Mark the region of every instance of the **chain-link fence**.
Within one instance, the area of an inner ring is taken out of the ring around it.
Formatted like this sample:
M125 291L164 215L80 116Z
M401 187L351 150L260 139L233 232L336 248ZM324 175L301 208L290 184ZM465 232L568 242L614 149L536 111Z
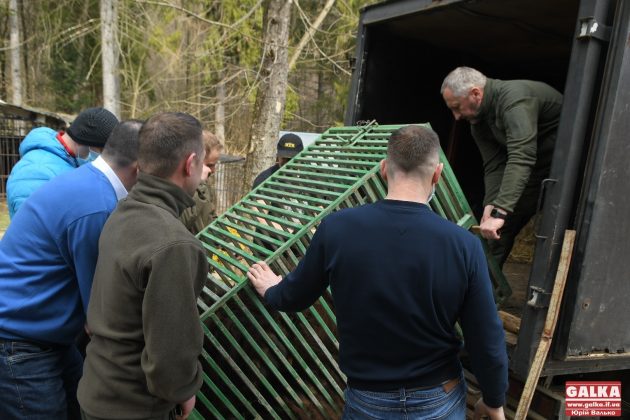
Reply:
M55 129L62 129L66 126L66 122L62 118L52 114L34 110L28 108L11 105L0 101L0 198L6 198L6 183L12 169L15 164L19 159L19 148L21 140L34 128L41 126L46 126Z
M238 201L248 192L243 189L243 183L245 163L245 157L222 154L220 158L219 164L213 177L216 191L216 208L217 214L221 214Z

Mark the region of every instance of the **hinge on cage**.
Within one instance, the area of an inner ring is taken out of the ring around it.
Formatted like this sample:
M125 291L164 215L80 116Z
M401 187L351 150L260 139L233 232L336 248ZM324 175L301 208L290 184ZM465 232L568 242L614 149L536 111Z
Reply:
M531 297L527 302L528 306L539 309L548 307L550 302L551 293L547 292L543 289L539 287L534 286L530 286Z
M353 136L349 139L343 139L342 137L338 137L338 139L344 141L346 144L346 146L352 146L368 131L373 128L377 127L379 125L375 119L373 120L360 120L356 122L356 126L359 127L359 131Z
M601 41L608 42L610 41L611 31L611 27L604 25L600 23L593 17L580 18L580 31L576 39L597 39Z

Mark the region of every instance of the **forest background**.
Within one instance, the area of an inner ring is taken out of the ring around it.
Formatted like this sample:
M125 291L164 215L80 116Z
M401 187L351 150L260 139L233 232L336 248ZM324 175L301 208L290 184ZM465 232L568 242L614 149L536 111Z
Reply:
M360 9L377 0L0 0L0 36L4 41L0 56L0 100L63 114L75 115L86 107L112 104L120 119L145 118L159 111L180 111L192 114L224 141L227 153L238 155L256 155L257 164L250 167L250 177L273 160L278 129L293 131L322 132L329 127L342 124L352 68L356 32ZM263 102L272 90L274 101L266 115ZM274 79L284 74L285 85L274 85ZM269 113L279 106L280 114L275 122Z

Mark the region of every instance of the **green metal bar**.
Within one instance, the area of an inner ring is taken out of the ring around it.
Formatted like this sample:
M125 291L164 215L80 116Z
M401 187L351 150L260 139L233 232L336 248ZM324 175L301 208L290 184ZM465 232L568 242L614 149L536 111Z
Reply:
M289 393L293 399L298 405L300 408L304 408L302 402L293 389L288 384L285 379L275 366L271 363L269 359L262 349L244 326L228 306L223 306L224 311L232 321L241 334L243 335L251 347L260 357L263 362L272 373L275 378L280 382Z
M362 175L366 172L360 169L348 168L345 167L331 166L324 167L315 165L310 165L298 163L292 163L290 167L292 169L303 169L311 171L321 171L321 173L332 173L330 172L346 174Z
M311 337L316 343L321 351L326 357L329 363L337 373L340 377L342 373L334 357L330 353L330 352L324 344L321 339L316 333L303 314L304 313L297 313L298 318L309 333ZM334 380L328 371L329 370L324 370L326 376L333 388L338 394L339 396L343 396L343 391Z
M362 160L368 160L372 162L371 159L380 160L384 149L379 150L374 150L373 153L362 153L350 152L339 150L334 153L335 160L339 158L347 159L353 162L355 162L350 159L355 158ZM331 156L329 152L323 151L322 152L316 151L311 151L304 156L313 157L324 156L328 157Z
M213 239L215 243L221 246L223 251L229 250L233 255L237 255L243 258L253 262L260 260L260 258L255 256L250 253L243 250L240 246L236 246L222 239L217 236L216 235ZM260 248L261 253L269 255L270 253L269 251L256 245L252 243L251 245L256 249ZM201 241L205 248L212 249L217 249L210 246L206 246L206 241ZM214 225L211 230L215 230Z
M270 212L274 212L274 214L280 214L288 217L297 218L308 221L312 218L306 215L288 210L274 206L258 202L251 201L247 199L242 199L240 204L245 204L253 207L259 209L264 209Z
M260 233L254 230L249 229L241 225L233 223L226 219L223 219L217 222L217 226L218 225L222 224L235 230L240 234L243 234L258 238L259 239L263 239L276 245L282 245L283 242L269 236Z
M227 407L231 414L235 416L238 419L244 419L237 409L233 406L229 399L225 397L225 396L221 391L208 376L204 373L202 376L205 382L210 388L220 399L223 404ZM217 418L221 417L219 412L213 404L204 396L200 393L199 398L206 407L210 409L211 413Z
M315 157L311 158L310 157L298 158L296 156L296 163L310 162L317 163L324 165L340 165L361 166L365 166L367 169L372 167L375 163L374 161L362 160L338 160L324 159Z
M209 265L213 267L217 272L220 272L229 278L233 281L237 283L239 283L243 281L243 279L234 273L225 269L225 267L220 264L216 262L211 258L209 258L208 261Z
M236 362L230 357L228 353L210 331L203 323L202 326L204 330L205 336L210 340L214 347L220 352L223 357L231 366L234 371L246 385L250 391L256 396L258 401L268 412L274 419L281 419L265 398L244 373Z
M348 186L347 184L340 184L334 183L305 178L299 178L286 176L282 175L278 175L276 178L277 181L284 181L290 185L299 184L312 185L312 186L329 188L338 189L342 191L346 190Z
M253 415L257 414L253 407L247 399L240 391L231 380L209 354L204 350L202 352L202 356L204 359L210 366L213 372L222 380L225 385L236 397L241 404Z
M319 314L312 304L309 310L314 317L317 322L334 345L337 349L339 346L337 339ZM321 304L321 298L317 301Z
M250 198L253 200L259 200L270 201L274 203L278 203L279 205L286 206L296 207L300 209L306 210L318 213L323 209L321 206L319 207L306 204L296 201L286 200L288 199L267 195L259 194L255 194Z
M287 169L283 172L288 175L303 176L307 176L313 178L319 178L339 180L339 181L344 182L344 181L353 183L356 181L356 177L346 176L340 175L336 175L324 172L316 172L304 170L298 170Z
M284 227L291 227L297 229L301 228L301 225L295 223L290 221L267 214L254 211L254 210L243 207L240 205L236 206L236 210L240 211L244 213L250 214L262 219L271 221L276 223Z
M292 236L292 234L275 228L267 224L261 223L253 219L246 218L241 215L235 213L225 214L225 217L231 217L244 223L246 223L259 229L265 230L278 235L287 237L288 238Z
M281 362L284 367L306 395L309 399L318 409L322 415L326 414L323 409L323 407L296 371L265 330L251 313L248 308L238 296L235 298L235 302L241 309L249 321L254 325L255 329L263 338L266 343L272 350L276 356ZM301 400L298 405L303 408Z
M280 407L290 418L294 418L293 414L289 409L285 402L280 397L277 392L269 382L266 377L260 373L257 366L243 350L231 333L223 324L220 318L214 314L210 316L215 325L231 345L233 350L235 350L254 376L256 377L264 389L273 397L274 401L278 403Z
M298 194L290 192L282 191L281 193L276 190L266 188L262 188L257 193L263 193L269 195L276 194L280 194L284 197L288 197L293 198L304 200L314 204L327 205L329 204L330 200L323 199L306 195Z
M293 334L300 340L300 342L305 344L303 347L309 354L314 362L333 389L339 396L343 396L343 393L328 370L314 352L311 347L307 345L305 340L294 324L285 313L280 313L281 318L284 320L286 326L288 326ZM309 325L305 321L303 315L297 314L299 319L301 315L300 321L305 325ZM332 397L328 396L329 403L334 407L335 403L333 402ZM315 333L311 331L308 331L311 336ZM338 372L341 377L341 371Z
M225 253L221 252L222 250L213 247L209 245L205 242L201 242L203 247L214 254L220 259L226 263L230 264L238 268L243 271L247 271L248 267L244 265L239 261L229 256ZM255 262L259 259L257 259L252 257L251 255L247 254L250 261ZM214 239L218 242L222 242L221 241Z
M326 190L321 190L314 188L306 187L299 185L289 185L282 183L276 182L272 180L265 181L270 185L277 188L282 191L289 190L295 192L300 191L305 193L322 195L329 196L335 198L339 196L339 193L337 192Z
M244 237L234 235L230 232L221 230L214 225L211 225L207 231L206 236L210 231L214 231L218 234L224 237L226 236L230 236L230 239L250 249L253 249L263 254L269 255L273 254L269 250L243 238ZM271 238L264 237L265 240L269 240ZM210 239L209 234L206 238ZM222 241L223 243L227 238Z
M336 325L336 317L334 313L328 304L328 303L324 297L323 295L319 300L320 303L325 312L334 324ZM327 292L330 297L330 288L329 286L326 290L325 295Z
M317 378L309 365L307 365L301 354L293 345L293 344L288 338L284 331L279 328L259 299L255 296L251 289L247 288L245 292L250 298L256 307L272 328L274 332L289 350L294 358L305 372L312 384L316 387L326 400L332 407L336 406L330 395ZM300 333L295 334L295 326L289 328L294 334L297 339L295 342L300 343L307 353L312 359L315 364L320 368L320 365L316 356L306 344Z

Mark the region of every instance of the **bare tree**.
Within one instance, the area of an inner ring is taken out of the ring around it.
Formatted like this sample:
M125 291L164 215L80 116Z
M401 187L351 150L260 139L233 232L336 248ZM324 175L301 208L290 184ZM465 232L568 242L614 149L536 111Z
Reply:
M9 20L10 42L10 67L12 94L11 100L14 105L22 105L23 101L23 83L21 37L20 25L19 24L18 0L9 0Z
M120 93L119 70L119 49L117 40L118 0L100 0L101 32L102 65L103 83L103 91L104 107L111 111L115 115L120 118Z
M313 39L315 33L320 27L332 8L336 0L328 0L324 6L314 22L310 25L308 27L305 33L299 42L293 53L289 62L289 70L293 70L301 53L308 42Z
M257 92L253 115L251 134L248 146L244 180L244 189L250 188L256 175L268 166L272 162L275 155L275 147L280 126L283 118L288 80L288 42L289 28L292 0L268 0L265 5L265 10L263 48L263 57L260 70L260 82Z

